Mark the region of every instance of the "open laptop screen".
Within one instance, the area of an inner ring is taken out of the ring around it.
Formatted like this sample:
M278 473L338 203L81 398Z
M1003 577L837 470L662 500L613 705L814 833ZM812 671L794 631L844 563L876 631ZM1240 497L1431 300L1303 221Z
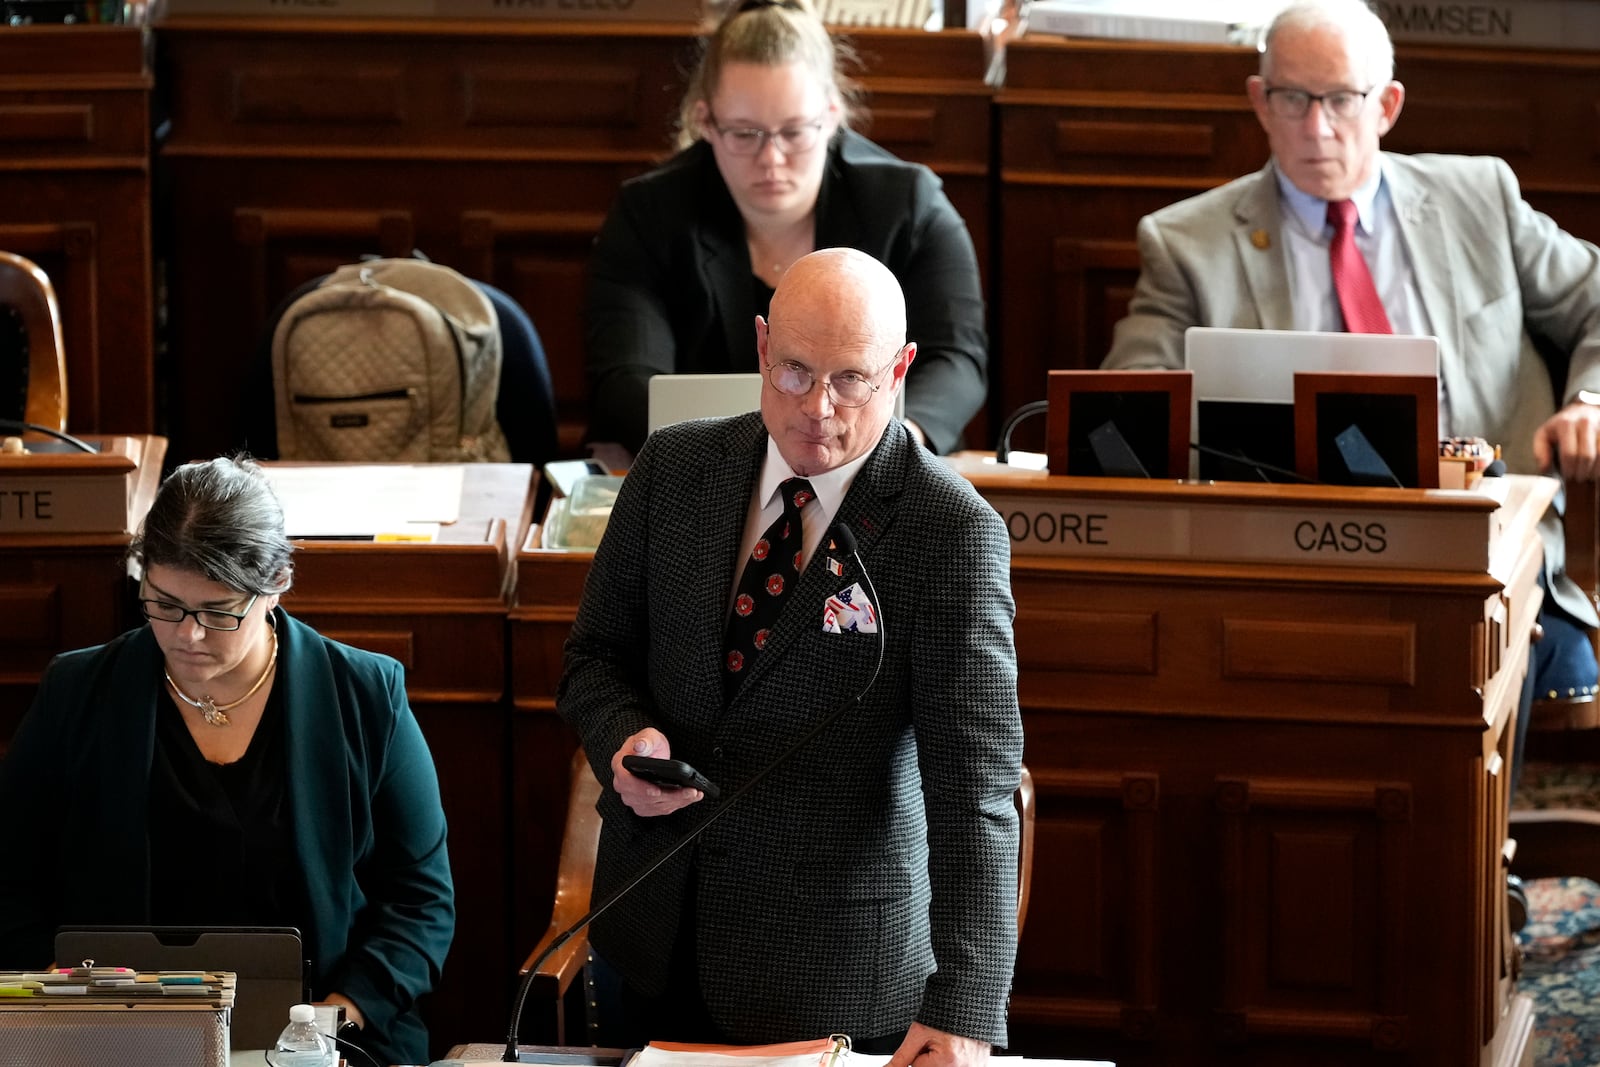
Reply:
M1438 342L1434 337L1193 327L1185 333L1185 363L1194 374L1192 432L1201 449L1191 470L1197 477L1216 480L1283 481L1292 477L1275 473L1271 468L1294 469L1294 377L1297 372L1349 371L1370 374L1438 375Z
M78 926L60 928L54 941L57 964L70 967L92 958L99 966L123 966L138 970L169 970L232 971L238 976L230 1025L230 1047L237 1049L270 1049L287 1022L290 1006L306 1001L304 956L299 930L287 927Z

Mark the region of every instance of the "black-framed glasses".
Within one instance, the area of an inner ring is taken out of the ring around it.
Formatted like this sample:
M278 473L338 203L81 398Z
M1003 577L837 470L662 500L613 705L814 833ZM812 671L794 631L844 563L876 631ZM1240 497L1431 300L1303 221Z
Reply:
M244 619L248 616L260 594L252 596L242 612L236 613L215 609L189 609L172 602L156 599L140 599L142 613L150 620L171 623L181 623L186 616L193 616L201 627L212 630L231 631L239 629Z
M710 117L710 126L715 130L730 153L741 156L754 156L763 151L768 141L772 141L784 155L791 155L805 152L816 147L825 121L820 118L811 122L788 125L775 130L753 127L724 127L717 123L713 113Z
M1284 88L1269 88L1264 91L1269 111L1277 117L1290 120L1299 120L1306 116L1313 101L1320 104L1326 116L1335 121L1348 121L1357 118L1371 93L1380 87L1374 86L1365 91L1337 90L1323 94L1315 94L1300 89Z
M822 379L831 401L837 406L852 408L865 406L882 387L876 381L896 361L892 360L870 376L856 371L848 371ZM783 360L765 365L769 380L778 392L792 396L806 396L818 381L811 369L796 361Z

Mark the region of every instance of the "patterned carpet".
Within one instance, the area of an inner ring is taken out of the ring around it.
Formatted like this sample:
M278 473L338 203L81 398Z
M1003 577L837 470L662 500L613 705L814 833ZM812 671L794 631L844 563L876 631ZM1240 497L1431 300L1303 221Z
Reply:
M1534 1062L1539 1067L1600 1067L1600 884L1581 878L1532 880L1525 885L1529 903L1529 920L1518 936L1525 957L1519 987L1534 997L1536 1017L1533 1040Z

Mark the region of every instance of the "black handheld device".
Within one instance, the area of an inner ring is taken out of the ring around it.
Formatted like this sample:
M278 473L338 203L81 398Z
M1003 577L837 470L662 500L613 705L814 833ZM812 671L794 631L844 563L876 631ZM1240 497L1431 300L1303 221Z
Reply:
M672 788L682 788L686 787L699 789L708 799L717 799L720 794L719 788L685 761L632 755L624 755L621 763L629 773L663 787Z

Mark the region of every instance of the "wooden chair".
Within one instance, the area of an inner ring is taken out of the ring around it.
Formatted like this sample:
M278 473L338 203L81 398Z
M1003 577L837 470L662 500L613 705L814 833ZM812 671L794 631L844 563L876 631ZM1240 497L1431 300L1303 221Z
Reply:
M589 911L601 820L594 807L601 789L588 763L582 748L574 753L570 771L569 808L560 852L555 901L549 926L518 972L525 979L536 960L561 933L569 928ZM585 933L574 937L541 966L528 991L528 1002L544 1005L555 1022L556 1045L568 1045L567 995L574 981L582 976L589 960L589 943ZM1029 903L1034 838L1035 792L1030 772L1023 766L1015 800L1019 815L1019 841L1017 923L1019 940Z
M26 359L26 393L20 405L0 404L0 418L15 418L59 431L67 430L67 380L59 309L52 285L44 272L29 260L11 253L0 252L0 374L9 379L23 367L4 367L4 361Z

